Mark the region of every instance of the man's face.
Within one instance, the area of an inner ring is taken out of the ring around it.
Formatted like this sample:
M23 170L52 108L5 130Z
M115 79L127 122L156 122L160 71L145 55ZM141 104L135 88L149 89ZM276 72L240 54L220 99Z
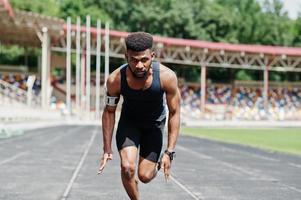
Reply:
M125 56L129 65L129 66L135 77L140 78L144 78L149 70L151 66L152 61L154 57L154 51L153 53L150 49L146 49L148 50L138 52L130 50L127 50Z

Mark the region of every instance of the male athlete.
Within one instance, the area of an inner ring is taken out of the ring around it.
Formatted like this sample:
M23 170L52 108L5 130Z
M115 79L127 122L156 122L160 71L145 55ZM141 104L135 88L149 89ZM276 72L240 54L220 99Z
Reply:
M116 141L121 161L121 177L123 185L127 193L131 200L135 200L139 199L138 186L138 181L134 174L137 168L139 181L146 183L150 182L156 175L158 169L163 168L166 180L169 177L171 164L175 153L174 151L179 131L180 117L180 94L178 88L177 78L174 72L165 66L154 60L155 54L152 49L153 43L153 38L150 34L143 32L136 32L127 36L125 40L126 48L125 57L128 63L123 65L111 73L106 84L107 89L106 104L102 117L103 137L103 153L99 170L99 174L102 172L108 160L113 159L113 154L111 145L114 125L116 107L121 94L124 98L116 135ZM165 102L167 103L168 109L168 141L167 146L160 160L159 159L161 153L163 137L162 136L164 129L166 118ZM136 160L139 147L139 162L137 167Z

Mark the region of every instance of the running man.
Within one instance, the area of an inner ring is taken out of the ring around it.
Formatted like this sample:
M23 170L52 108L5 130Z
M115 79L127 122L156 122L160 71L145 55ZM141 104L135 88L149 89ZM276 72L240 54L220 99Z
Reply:
M111 145L115 120L115 111L121 94L124 98L116 135L116 141L121 161L121 177L123 185L127 193L131 200L139 200L138 181L135 175L136 169L140 181L144 183L150 182L156 175L158 169L163 168L166 180L169 177L171 165L175 152L174 151L179 132L180 118L180 94L178 88L177 77L173 71L158 62L154 61L155 53L152 48L153 46L153 37L149 33L141 32L136 32L127 36L125 40L126 48L125 57L128 62L111 73L106 84L107 89L106 104L102 117L103 137L103 153L99 170L101 174L108 160L114 159ZM167 103L168 111L168 135L167 146L160 160L159 159L161 153L163 140L163 135L166 119L165 101ZM135 162L139 151L139 159L138 164Z

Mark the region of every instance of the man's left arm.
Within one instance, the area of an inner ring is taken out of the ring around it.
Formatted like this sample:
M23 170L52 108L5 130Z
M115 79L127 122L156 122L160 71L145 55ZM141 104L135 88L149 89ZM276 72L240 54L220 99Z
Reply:
M166 99L169 112L168 119L168 137L167 150L170 152L174 151L179 132L180 124L180 94L177 83L177 79L174 73L169 83L166 93Z
M175 73L170 70L164 78L163 82L164 88L166 95L166 99L169 112L168 121L168 134L167 153L164 153L162 160L162 167L164 170L165 178L168 179L170 173L171 161L170 157L168 154L169 151L170 153L174 151L177 140L179 134L180 122L180 93L178 87L177 77L176 77Z

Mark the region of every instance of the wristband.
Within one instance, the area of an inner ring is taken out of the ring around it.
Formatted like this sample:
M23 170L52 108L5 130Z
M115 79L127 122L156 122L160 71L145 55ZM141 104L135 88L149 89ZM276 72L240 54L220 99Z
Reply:
M166 149L164 152L165 154L169 156L171 162L175 157L175 152L173 151L171 152Z

